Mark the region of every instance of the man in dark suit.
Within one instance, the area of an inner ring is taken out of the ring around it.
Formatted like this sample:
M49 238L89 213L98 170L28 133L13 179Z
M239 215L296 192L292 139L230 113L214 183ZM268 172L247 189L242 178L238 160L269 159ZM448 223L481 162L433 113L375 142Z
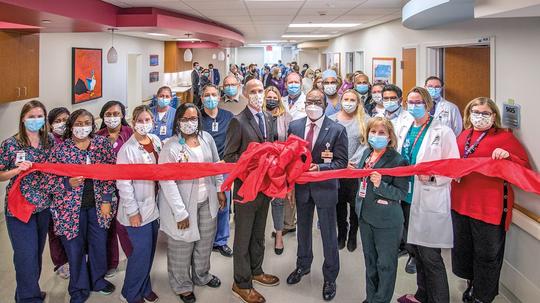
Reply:
M201 104L199 87L200 83L199 84L200 78L200 66L198 62L193 62L193 69L191 75L191 82L193 98L193 103L197 105L198 107Z
M245 303L265 303L265 298L253 288L253 282L266 286L275 286L279 284L279 279L275 276L263 272L262 267L264 256L265 230L270 198L260 192L255 199L246 203L237 203L243 199L238 194L238 190L243 183L237 178L234 183L233 200L235 204L235 232L233 250L234 283L232 288L233 294L241 298ZM275 133L270 115L263 110L262 106L264 99L264 88L261 81L254 79L246 83L243 94L249 101L245 109L230 121L226 136L224 156L225 161L231 163L237 162L241 155L251 142L263 142L274 141Z
M336 293L336 280L339 270L339 258L337 241L336 218L336 206L338 199L338 179L330 180L299 185L295 186L295 193L297 209L297 230L298 246L296 268L289 276L287 280L287 284L297 284L304 275L308 274L313 260L312 243L312 232L314 209L317 209L324 251L323 276L324 274L323 299L327 301L332 300ZM289 126L289 133L305 139L312 151L312 163L309 170L314 171L332 170L346 168L348 164L348 141L346 131L344 127L328 118L323 114L326 107L324 94L316 89L309 92L306 98L305 105L307 117L293 121Z
M220 74L218 69L214 69L214 68L213 64L209 64L208 69L209 67L210 79L211 83L217 86L219 86L220 80Z

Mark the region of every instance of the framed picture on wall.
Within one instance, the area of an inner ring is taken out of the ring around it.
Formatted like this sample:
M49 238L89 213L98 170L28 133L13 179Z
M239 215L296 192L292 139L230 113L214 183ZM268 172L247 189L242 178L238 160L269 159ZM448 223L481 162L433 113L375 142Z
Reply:
M82 48L77 48L73 47L72 52L72 104L76 104L95 99L101 98L103 90L102 83L102 49Z
M379 82L390 84L395 84L396 78L396 58L392 58L374 57L372 60L372 83Z
M150 66L158 66L159 64L159 56L157 55L150 55L149 58L149 62Z
M159 72L150 72L149 75L149 82L151 83L160 81L159 80Z

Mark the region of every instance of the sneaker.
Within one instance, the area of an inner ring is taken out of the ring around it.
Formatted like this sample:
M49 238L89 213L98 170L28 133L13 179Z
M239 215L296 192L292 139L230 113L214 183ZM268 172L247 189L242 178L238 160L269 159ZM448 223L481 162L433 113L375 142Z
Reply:
M116 268L108 270L105 276L107 278L111 278L115 276L118 270L119 269Z
M120 295L120 301L123 303L129 303L127 299L122 295ZM141 301L136 301L136 303L145 303L145 300L143 299L139 300Z
M69 279L70 275L69 266L69 264L67 263L61 266L56 270L56 274L60 277L64 279Z
M152 291L149 295L145 296L144 299L145 301L150 303L154 303L159 301L159 299L158 295L154 292Z
M107 285L101 290L97 291L101 294L104 295L108 295L112 294L115 290L115 288L114 284L110 283L111 282L106 281Z

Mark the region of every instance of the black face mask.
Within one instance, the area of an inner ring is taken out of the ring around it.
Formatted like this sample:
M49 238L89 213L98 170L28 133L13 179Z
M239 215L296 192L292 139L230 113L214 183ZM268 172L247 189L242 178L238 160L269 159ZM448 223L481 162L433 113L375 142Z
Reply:
M266 99L266 106L267 110L271 111L278 107L279 105L278 100L272 99Z

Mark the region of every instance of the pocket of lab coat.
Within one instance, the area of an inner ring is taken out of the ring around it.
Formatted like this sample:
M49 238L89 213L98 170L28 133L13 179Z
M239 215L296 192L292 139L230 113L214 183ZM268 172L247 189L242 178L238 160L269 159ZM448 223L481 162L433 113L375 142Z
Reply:
M429 185L424 184L419 192L419 207L420 211L424 213L443 213L447 212L446 202L442 193L440 187Z
M157 206L155 202L155 198L149 197L142 201L143 202L138 202L139 206L139 211L141 216L143 220L145 220L151 217L155 210Z

